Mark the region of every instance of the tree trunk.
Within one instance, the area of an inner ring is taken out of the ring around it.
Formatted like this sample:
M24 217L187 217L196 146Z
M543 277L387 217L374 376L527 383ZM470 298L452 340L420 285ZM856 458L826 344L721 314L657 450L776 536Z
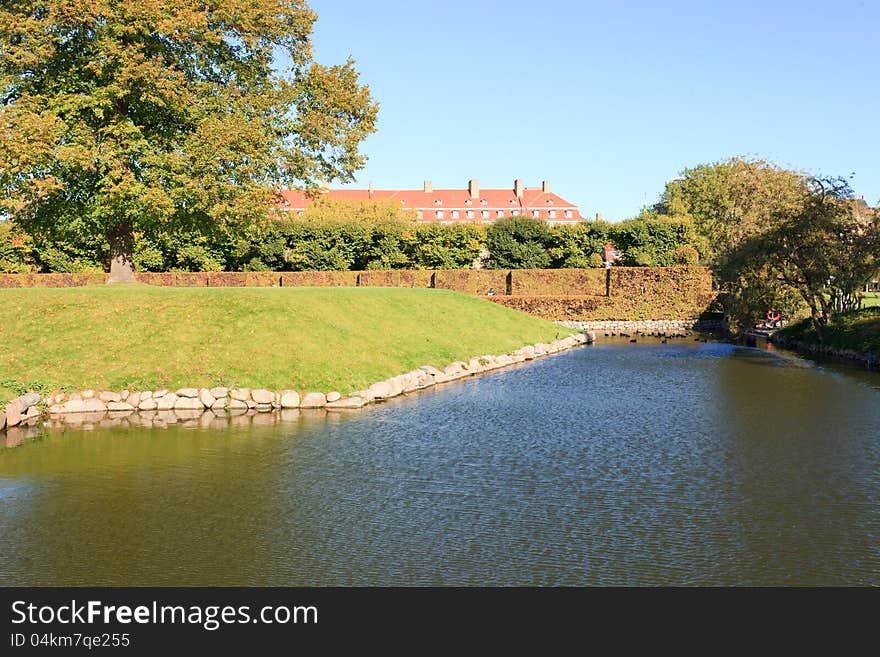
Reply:
M110 250L110 274L109 283L127 283L134 282L133 239L132 225L126 222L120 225L109 234Z

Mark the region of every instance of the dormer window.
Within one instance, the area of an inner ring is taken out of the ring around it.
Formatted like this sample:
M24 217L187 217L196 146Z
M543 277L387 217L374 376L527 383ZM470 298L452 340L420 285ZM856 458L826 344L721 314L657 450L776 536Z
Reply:
M465 202L466 205L470 205L472 204L472 200L468 199Z
M547 204L551 204L551 205L553 204L553 200L552 199L548 199L546 202Z
M510 199L509 202L509 204L514 205L516 201L514 199Z
M482 204L480 205L487 205L488 203L489 202L485 199L481 199L480 203Z

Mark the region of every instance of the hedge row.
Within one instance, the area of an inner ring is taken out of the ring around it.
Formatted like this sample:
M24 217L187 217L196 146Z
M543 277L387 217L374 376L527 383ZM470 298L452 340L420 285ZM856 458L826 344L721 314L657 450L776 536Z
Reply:
M606 286L606 269L550 269L548 270L512 270L511 275L511 288L510 293L514 295L561 295L570 294L593 295L605 295L607 291Z
M493 301L549 319L592 320L615 319L689 319L697 316L714 300L709 269L700 267L647 268L632 267L609 270L577 269L540 270L424 270L267 272L202 272L136 273L136 281L159 286L222 287L382 286L448 289L481 297L494 290ZM19 275L0 275L0 287L72 287L105 283L106 274L23 274Z
M698 318L714 300L714 294L709 294L691 298L678 297L667 295L634 298L620 297L558 295L532 296L498 296L488 298L495 303L552 321L658 320L689 319Z
M0 288L50 288L79 287L91 285L100 285L105 284L108 278L108 274L100 273L54 274L0 274Z

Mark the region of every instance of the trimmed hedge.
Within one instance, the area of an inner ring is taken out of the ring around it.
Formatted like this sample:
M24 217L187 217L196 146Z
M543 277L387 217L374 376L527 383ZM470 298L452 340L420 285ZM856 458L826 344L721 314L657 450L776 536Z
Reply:
M54 274L0 274L0 288L54 288L77 287L105 284L109 275L105 273L56 273Z
M358 272L350 271L303 271L299 272L284 272L280 274L282 287L348 287L357 286L358 282Z
M496 293L489 300L553 321L691 319L700 316L718 295L712 290L710 270L703 267L683 267L661 268L628 267L614 268L608 273L610 283L609 296L605 294L606 271L594 269L523 270L401 270L271 272L200 272L136 273L137 282L159 286L202 287L325 287L340 286L432 288L447 289L483 297L491 289ZM69 287L102 284L106 281L106 274L0 274L0 287Z
M486 295L489 290L494 290L496 295L505 295L507 291L509 272L502 270L437 270L434 277L434 287L440 289L447 289L469 294L480 296Z
M511 294L523 296L550 295L606 295L606 273L605 269L540 269L536 270L511 270Z
M606 299L605 297L595 296L564 296L560 295L552 296L541 296L512 295L487 297L491 301L498 304L552 321L556 320L583 321L587 319L593 319L593 315Z
M357 285L365 287L391 287L414 288L433 288L435 272L431 270L390 270L386 271L376 270L358 272Z

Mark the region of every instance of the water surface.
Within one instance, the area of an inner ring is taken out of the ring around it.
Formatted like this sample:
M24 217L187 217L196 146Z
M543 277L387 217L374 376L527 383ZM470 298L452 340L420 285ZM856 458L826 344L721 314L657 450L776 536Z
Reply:
M42 437L0 452L0 585L301 585L880 584L880 375L820 366L798 358L718 343L631 344L606 342L344 415L313 413L284 424L265 417L257 425L47 431Z

